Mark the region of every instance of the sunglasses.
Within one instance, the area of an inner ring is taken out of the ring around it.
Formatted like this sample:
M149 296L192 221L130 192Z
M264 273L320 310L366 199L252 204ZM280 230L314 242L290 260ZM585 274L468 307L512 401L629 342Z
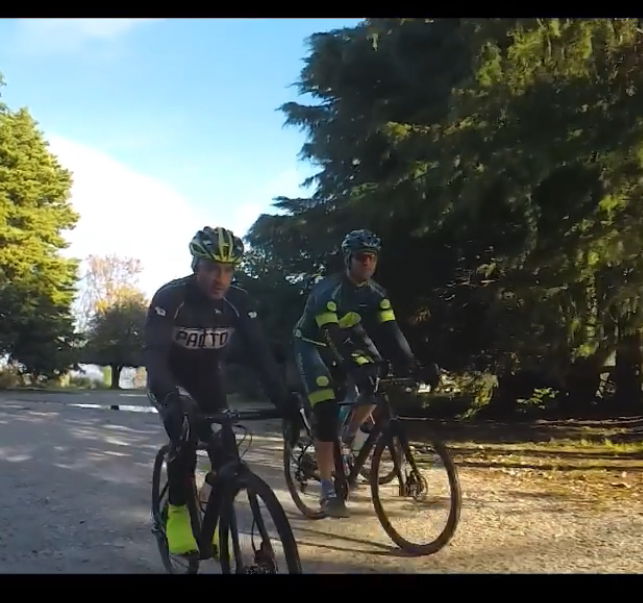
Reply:
M353 257L359 262L363 262L369 259L373 260L374 262L377 258L377 254L376 254L372 252L356 252Z

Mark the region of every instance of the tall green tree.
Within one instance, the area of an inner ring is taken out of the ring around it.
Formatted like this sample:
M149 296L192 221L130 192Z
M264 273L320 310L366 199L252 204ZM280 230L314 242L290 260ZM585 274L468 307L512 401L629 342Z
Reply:
M120 375L124 367L131 367L136 368L143 365L142 350L144 341L143 332L147 309L147 301L142 294L132 295L118 300L108 307L98 310L91 321L86 343L81 350L81 360L85 363L111 367L111 389L119 389Z
M501 375L501 390L515 400L516 388L503 388L503 383L515 383L517 374L536 375L531 384L546 381L565 391L570 408L579 401L587 402L596 386L601 365L615 349L621 396L640 404L640 370L635 369L642 325L641 302L642 37L636 19L368 19L357 27L315 35L299 82L300 91L313 97L315 104L288 103L283 107L288 123L299 126L308 134L301 155L322 168L311 181L317 186L311 199L280 199L279 207L289 213L277 216L263 216L249 233L251 242L275 257L288 275L310 274L323 270L323 254L345 231L358 225L376 229L384 237L384 253L378 275L390 290L410 339L428 354L440 350L440 362L453 369L482 368Z
M6 106L0 104L0 353L9 354L12 359L22 364L25 371L50 376L60 373L70 365L70 349L73 331L70 307L73 300L77 261L61 257L59 251L69 246L63 236L64 231L74 227L78 219L69 202L71 176L57 161L27 110L10 111Z

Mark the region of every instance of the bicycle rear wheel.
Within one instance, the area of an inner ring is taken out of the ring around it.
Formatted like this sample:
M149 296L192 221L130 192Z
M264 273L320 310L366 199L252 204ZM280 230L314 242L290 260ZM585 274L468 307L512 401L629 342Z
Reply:
M285 479L288 489L295 504L301 513L308 518L314 520L326 517L325 513L321 511L319 502L321 494L320 476L318 471L313 440L309 435L303 434L293 448L288 442L284 443L283 459Z
M268 484L246 467L224 495L224 500L219 530L220 564L223 573L251 574L302 573L300 560L296 542L286 515L276 496ZM238 496L246 500L236 500ZM260 540L258 547L256 540Z
M398 427L390 427L379 439L374 451L371 468L371 489L375 511L383 528L390 538L403 550L414 555L426 555L435 553L445 546L453 536L459 520L461 504L461 494L457 470L448 449L442 443L434 441L420 447L411 448L404 432ZM392 474L394 478L383 483L381 477Z
M153 526L152 531L156 538L161 558L166 571L173 574L194 574L198 572L199 564L199 555L197 554L179 556L170 554L166 534L166 528L169 500L169 486L167 476L167 457L171 446L165 445L157 453L153 469L152 484L152 514ZM192 522L192 527L196 538L200 532L200 515L196 503L196 489L193 487L193 496L188 498L188 508Z

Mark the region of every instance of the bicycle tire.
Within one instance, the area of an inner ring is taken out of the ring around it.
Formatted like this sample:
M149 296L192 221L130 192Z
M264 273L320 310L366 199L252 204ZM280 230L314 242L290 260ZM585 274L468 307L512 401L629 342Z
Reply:
M360 470L359 473L364 479L371 480L371 472L373 453L371 453L371 462L369 466L366 465L366 461ZM396 471L392 470L386 475L378 478L379 484L384 485L390 483L396 476L395 472ZM374 452L375 447L374 445L373 450Z
M153 532L156 538L159 551L163 564L167 572L173 574L197 574L199 566L199 555L196 554L184 556L187 564L184 572L177 572L170 555L165 530L169 500L161 501L161 471L167 455L170 449L170 445L165 445L158 452L156 456L153 468L152 481L152 516L154 524ZM188 507L193 525L193 531L194 527L196 509L193 503L191 506L188 499Z
M313 520L324 519L326 515L319 507L313 508L307 505L302 499L299 493L292 471L291 461L294 453L290 443L284 442L283 460L285 479L289 491L292 499L299 511L306 517Z
M262 500L271 517L282 545L288 571L287 573L296 574L302 573L301 563L296 542L290 524L280 503L270 486L261 478L246 467L241 472L230 486L226 488L220 520L219 555L219 560L222 573L227 574L231 573L229 542L230 542L230 516L233 505L234 499L239 492L244 489L252 492ZM235 525L232 530L237 530Z
M380 438L376 445L371 466L371 490L375 512L382 527L387 534L396 545L406 552L415 556L421 556L433 554L443 548L451 539L459 522L461 506L461 492L457 468L446 446L439 441L432 441L431 444L436 453L440 456L448 475L450 491L450 506L448 519L442 532L432 542L421 544L413 543L401 536L392 525L387 516L382 504L379 493L380 482L377 477L383 451L397 435L392 429L388 429ZM413 455L409 446L400 442L400 447L408 459Z
M333 478L335 490L338 497L345 502L348 502L350 491L348 481L349 466L347 468L342 452L342 446L339 440L335 440L333 444L334 468L334 473Z

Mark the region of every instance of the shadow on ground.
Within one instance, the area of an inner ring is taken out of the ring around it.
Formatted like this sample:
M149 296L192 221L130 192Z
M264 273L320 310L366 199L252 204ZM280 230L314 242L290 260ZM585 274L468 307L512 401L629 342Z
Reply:
M150 521L151 474L154 455L166 438L155 414L71 407L63 403L40 404L3 398L0 402L0 487L3 492L3 512L0 516L0 568L3 572L38 573L138 573L163 572ZM475 500L465 487L461 525L452 543L435 556L409 559L394 547L373 515L368 488L356 495L353 519L346 521L307 521L295 510L284 483L278 423L248 423L255 439L245 458L253 469L273 487L287 512L297 538L305 573L393 573L487 571L510 571L519 557L522 567L533 567L535 571L555 571L542 558L542 545L528 529L518 537L498 523L496 537L480 540L467 524L478 513L490 513L490 517L512 517L513 492L504 492L505 501ZM527 511L519 525L529 526L530 517ZM212 563L206 563L203 570L212 571ZM562 546L566 537L556 541Z

